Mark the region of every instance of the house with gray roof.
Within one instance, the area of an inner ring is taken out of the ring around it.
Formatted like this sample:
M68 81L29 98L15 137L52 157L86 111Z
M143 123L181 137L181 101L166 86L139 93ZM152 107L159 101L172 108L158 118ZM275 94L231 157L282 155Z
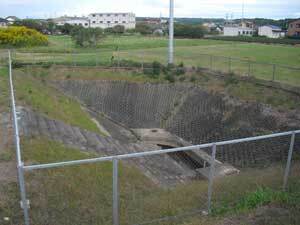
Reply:
M0 19L0 28L5 27L7 27L9 22L8 20L1 18Z
M283 31L280 27L272 25L267 25L259 27L258 31L258 35L261 36L265 36L269 38L281 38L285 37L285 31Z

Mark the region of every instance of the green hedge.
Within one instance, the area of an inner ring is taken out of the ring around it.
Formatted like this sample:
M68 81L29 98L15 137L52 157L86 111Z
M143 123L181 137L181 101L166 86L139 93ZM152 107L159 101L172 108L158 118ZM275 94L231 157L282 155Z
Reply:
M263 37L255 37L237 36L232 37L230 36L215 36L211 37L206 37L206 39L207 39L230 41L249 42L271 44L286 44L293 45L300 44L300 39L286 38L279 39Z

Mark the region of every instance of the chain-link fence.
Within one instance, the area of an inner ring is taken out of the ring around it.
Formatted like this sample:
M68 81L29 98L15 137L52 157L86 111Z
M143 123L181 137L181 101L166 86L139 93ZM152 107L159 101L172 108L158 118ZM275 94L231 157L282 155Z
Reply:
M15 127L20 191L22 196L21 205L24 211L24 217L25 225L34 224L64 224L68 225L85 224L170 224L174 224L197 215L201 217L209 213L218 213L241 202L245 196L258 190L288 190L299 176L299 168L298 164L300 147L299 137L300 131L294 131L262 136L171 149L166 146L161 146L162 149L142 152L132 144L130 149L132 153L112 156L88 159L86 155L74 154L75 161L69 161L59 162L63 159L69 158L68 151L61 155L46 151L42 161L33 162L30 158L26 159L34 165L25 166L21 157L17 116L15 106L14 95L12 94L12 101ZM117 153L124 147L120 145L114 148ZM47 161L51 155L55 157L51 161ZM13 93L13 86L11 78L11 89ZM10 66L10 79L12 75Z
M3 50L0 50L0 66L7 66L8 56L8 52Z
M27 197L30 201L30 224L115 224L171 224L176 224L197 215L205 215L209 213L218 213L242 203L247 194L259 191L280 191L289 189L288 176L293 184L299 177L299 165L293 162L293 150L295 162L299 156L299 141L296 136L299 137L300 131L295 131L262 136L173 149L166 149L90 159L26 166L22 167L26 174ZM201 152L208 155L202 162L196 161L191 158L189 152ZM238 159L243 157L251 161L251 166L240 166ZM255 156L253 152L247 153L244 149L249 149L249 145L255 148ZM234 155L236 159L234 163L223 155ZM269 149L266 145L274 146L274 142L281 147ZM176 172L179 167L183 169L184 173Z
M119 49L115 51L108 50L88 52L45 53L40 53L20 52L14 51L12 54L16 63L25 64L32 64L43 65L47 64L51 65L56 64L60 65L81 66L96 66L131 67L138 67L142 68L147 67L147 64L157 61L163 64L167 64L166 56L163 52L153 53L150 51L134 50L130 51L126 50L123 51ZM232 57L227 57L203 54L192 55L180 53L175 56L176 64L183 63L186 67L205 68L215 71L225 73L233 73L237 75L252 77L269 81L274 81L289 84L295 86L300 85L300 68L283 65L264 63L248 60L240 59Z

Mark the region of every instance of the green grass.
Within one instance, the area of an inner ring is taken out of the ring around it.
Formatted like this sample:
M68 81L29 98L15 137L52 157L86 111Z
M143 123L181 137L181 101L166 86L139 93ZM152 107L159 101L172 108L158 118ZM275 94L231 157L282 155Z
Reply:
M111 161L93 164L49 169L38 171L26 172L26 184L28 196L30 200L30 215L33 225L42 224L70 224L74 225L89 224L112 224L112 166ZM119 173L120 191L120 218L121 224L136 224L163 217L180 215L198 209L205 209L207 202L207 181L203 180L193 181L170 188L164 188L155 184L134 166L130 166L127 161L120 161ZM217 216L197 218L192 224L215 224L221 221L229 215L245 212L262 205L274 203L280 203L282 208L295 209L299 206L299 166L294 165L289 182L289 192L286 194L279 191L282 184L282 166L275 166L263 169L242 170L240 174L216 180L214 184L213 201L214 212L218 212ZM66 147L59 143L41 138L22 140L21 146L26 165L31 164L56 162L64 160L75 160L95 157L95 153L88 153ZM10 217L12 224L19 224L22 219L21 210L17 206L18 198L18 190L15 184L3 186L8 196L0 200L0 222L4 216ZM173 223L176 224L188 224L193 217L188 217ZM155 224L170 224L170 222L158 222ZM224 212L224 206L228 207Z
M150 82L163 82L162 76L158 79L150 78L152 77L147 76L140 71L136 70L132 70L120 69L119 70L89 67L74 68L65 66L51 66L50 68L46 68L39 66L29 67L29 71L33 76L38 77L43 77L50 80L109 80L114 81L114 80L118 81L143 82L141 83Z
M0 93L1 91L0 98L0 112L7 111L9 106L9 90L8 73L8 68L6 67L0 67Z
M16 96L18 104L22 105L29 106L34 110L38 112L46 114L49 118L60 120L68 124L92 131L101 134L97 126L91 119L88 113L83 110L78 102L60 93L55 89L46 84L44 79L47 74L46 73L40 74L36 77L29 75L26 70L14 70L15 82Z
M42 224L46 220L52 224L111 224L112 188L112 167L111 162L77 166L39 171L27 174L29 197L31 201L31 216L37 224ZM122 224L135 224L163 217L180 215L198 209L205 209L207 201L207 180L194 181L184 184L179 184L175 187L169 188L163 188L156 185L136 168L131 166L125 161L120 161L119 178L120 186L120 219ZM296 208L300 205L296 201L299 196L299 167L295 165L291 174L289 192L285 195L279 191L282 184L282 166L275 166L263 169L242 170L240 174L217 180L214 185L213 205L215 209L223 209L224 204L235 209L237 214L241 210L246 211L268 203L280 202L284 207ZM44 139L34 139L21 142L26 162L34 163L44 163L88 158L97 156L92 153L85 153L71 148L67 148L60 144ZM261 187L268 187L271 193L271 197L267 194L261 193ZM170 224L166 222L161 224Z
M221 93L249 102L257 102L265 104L273 107L280 110L284 110L289 109L289 110L300 109L300 97L294 94L281 90L273 88L269 88L252 82L246 81L240 81L233 75L229 75L224 78L219 78L207 75L202 73L192 75L196 80L195 82L203 88L209 91Z
M55 52L59 53L70 52L93 52L96 50L100 51L103 50L115 51L117 47L121 50L138 49L159 48L168 46L168 38L166 37L143 36L139 35L121 36L114 36L110 35L105 38L100 40L96 47L97 48L80 48L75 45L70 36L48 36L48 38L50 43L48 47L40 46L42 47L22 48L18 49L18 51L27 52L42 52L46 53ZM230 44L231 42L200 39L175 39L175 46L188 46L211 45L226 44Z
M240 99L245 101L258 102L269 105L278 109L300 109L300 98L296 95L280 90L272 88L269 88L246 81L240 81L233 76L229 76L224 79L221 79L201 73L186 73L185 75L175 76L178 82L188 82L194 77L193 81L209 91L225 93L226 94ZM150 82L154 83L161 82L167 82L162 74L156 79L150 77L140 72L132 70L123 70L103 69L91 67L83 67L74 69L74 68L63 66L51 66L50 68L46 68L39 66L32 67L28 67L29 73L36 77L42 77L47 80L121 80L131 82L142 82L140 83Z
M300 63L300 48L288 45L272 45L253 43L232 42L201 39L175 39L175 55L176 65L183 61L186 66L196 66L208 68L223 72L229 72L229 59L223 57L230 57L245 60L243 61L232 59L231 64L231 70L240 75L249 75L262 79L269 80L273 80L273 66L268 64L272 64L283 65L276 67L275 80L281 82L293 85L300 85L300 81L299 70L290 69L282 66L295 67L299 67ZM51 44L47 47L41 47L26 49L19 49L14 58L18 61L30 63L35 62L50 62L58 64L99 65L109 65L113 56L115 60L120 59L127 59L142 62L147 62L158 61L165 64L167 63L167 38L163 37L125 36L109 36L99 42L97 48L77 48L69 36L49 36ZM212 63L209 54L214 56ZM115 51L118 45L119 53ZM73 54L66 54L71 52ZM249 67L249 60L251 63Z

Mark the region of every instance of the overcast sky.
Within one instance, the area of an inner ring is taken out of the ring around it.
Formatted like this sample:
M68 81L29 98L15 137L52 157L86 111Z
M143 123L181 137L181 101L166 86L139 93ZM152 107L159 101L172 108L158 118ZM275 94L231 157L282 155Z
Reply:
M148 16L159 17L159 15L168 16L168 8L169 0L0 0L0 17L5 17L11 15L15 15L21 18L46 18L60 16L64 14L82 16L94 12L133 12L138 16ZM242 0L175 0L175 17L200 17L225 18L226 14L233 15L234 18L240 18L242 15ZM279 19L282 18L295 18L300 17L300 0L244 0L245 4L245 17L250 18L259 17Z

